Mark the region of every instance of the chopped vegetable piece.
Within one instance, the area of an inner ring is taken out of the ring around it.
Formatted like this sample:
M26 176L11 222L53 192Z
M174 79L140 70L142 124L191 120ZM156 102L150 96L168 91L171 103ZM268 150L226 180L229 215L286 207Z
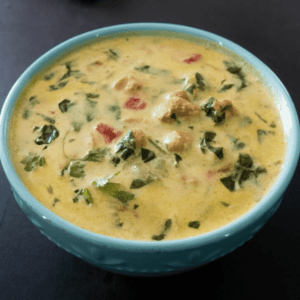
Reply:
M55 119L44 115L42 114L37 113L35 114L41 116L44 120L52 124L55 124Z
M167 219L164 225L164 228L161 234L157 235L153 235L152 238L154 240L159 241L164 239L166 235L166 234L169 230L170 229L172 224L172 220L171 219Z
M226 207L230 206L230 204L222 201L220 201L221 204Z
M196 220L197 221L190 221L188 224L189 227L197 229L200 227L200 221Z
M44 157L40 155L41 156L36 155L32 153L30 153L27 157L22 160L21 163L26 165L24 168L25 171L30 172L32 171L38 166L42 167L43 166L46 164L46 161Z
M265 136L267 136L269 134L273 134L274 136L275 132L274 131L270 131L264 130L259 129L258 131L257 129L257 134L259 143L263 142Z
M82 158L83 161L89 161L98 162L102 162L107 153L107 148L101 149L102 148L99 148L89 151L87 155Z
M67 112L69 108L73 106L76 103L71 103L71 101L67 99L62 100L59 104L58 103L59 108L63 114L64 113Z
M146 108L147 104L146 102L135 96L132 96L124 103L123 108L133 110L142 110Z
M84 170L85 164L79 161L71 161L68 167L68 171L71 177L82 178L86 175L85 174Z
M111 143L115 140L119 138L122 134L122 131L117 130L111 126L108 125L103 123L99 123L97 126L96 130L102 135L106 144L110 144Z
M140 72L147 73L145 74L153 75L155 76L160 75L164 76L169 75L170 71L161 69L157 69L152 67L148 65L142 65L144 66L137 67L134 69Z
M152 160L156 158L156 156L154 152L150 150L143 148L141 148L141 157L144 163L150 162Z
M235 182L233 178L233 176L227 176L229 177L225 177L220 179L224 186L230 191L234 191L235 189Z
M59 135L59 131L57 130L55 126L51 125L45 125L38 131L41 132L41 136L38 137L35 141L36 144L39 145L49 144L55 140Z
M192 56L188 58L183 60L185 63L190 64L201 60L202 59L202 55L200 54L193 54Z
M56 85L50 85L49 88L50 91L54 91L62 88L66 86L68 82L69 81L63 81L65 82L60 82Z
M61 201L57 198L55 198L53 202L52 206L56 206L54 205L56 204Z
M224 155L223 154L223 147L215 147L211 146L211 142L212 142L216 135L216 133L214 132L205 132L203 137L200 143L200 148L203 154L207 153L206 152L206 148L210 150L212 152L220 159L222 159Z

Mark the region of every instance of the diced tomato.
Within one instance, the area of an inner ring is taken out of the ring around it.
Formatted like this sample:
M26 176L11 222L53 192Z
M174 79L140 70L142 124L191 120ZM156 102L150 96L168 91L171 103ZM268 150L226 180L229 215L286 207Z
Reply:
M196 54L192 55L192 56L188 58L183 60L185 63L190 64L194 62L196 62L202 59L202 55L200 54Z
M55 114L55 111L50 111L51 114Z
M103 123L99 123L97 126L96 130L102 135L106 144L110 144L111 143L115 140L119 138L122 134L124 132L117 130L111 126L108 125Z
M147 103L139 98L135 96L132 96L124 103L123 108L127 109L136 110L142 110L146 108Z

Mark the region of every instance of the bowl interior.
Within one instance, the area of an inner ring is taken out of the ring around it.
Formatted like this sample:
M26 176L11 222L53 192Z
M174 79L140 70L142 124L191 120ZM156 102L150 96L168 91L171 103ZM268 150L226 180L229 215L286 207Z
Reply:
M179 25L152 23L137 23L109 27L92 31L75 37L55 47L36 60L19 78L10 91L1 112L1 160L4 170L13 189L17 191L34 211L45 219L49 219L52 223L61 228L84 239L88 239L96 243L110 244L116 246L121 246L129 249L133 246L150 249L171 249L175 248L182 249L223 239L242 230L254 222L262 216L275 204L285 191L295 171L300 152L299 131L299 122L295 108L289 95L282 83L272 71L262 62L246 50L232 42L219 36L202 30ZM273 95L282 120L287 143L287 151L282 170L274 185L263 199L250 211L235 221L215 231L198 236L181 240L163 241L158 243L131 241L108 237L87 231L65 221L47 209L36 200L31 195L23 185L12 166L8 149L8 128L14 105L25 86L34 78L35 74L49 66L63 54L85 44L92 42L100 37L106 37L125 34L144 34L172 36L191 39L200 38L212 44L221 45L227 48L229 52L233 52L249 63L249 67L254 67L265 86L270 90Z

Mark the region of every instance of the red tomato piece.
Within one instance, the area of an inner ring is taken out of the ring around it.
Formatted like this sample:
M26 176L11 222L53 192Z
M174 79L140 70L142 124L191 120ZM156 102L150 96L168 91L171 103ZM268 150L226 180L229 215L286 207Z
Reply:
M97 126L96 130L102 135L106 144L110 144L111 143L115 140L119 138L122 134L124 132L120 131L119 131L114 128L113 127L103 123L99 123Z
M123 108L127 109L136 110L142 110L146 108L146 102L137 97L133 96L132 96L124 103Z
M192 55L192 56L188 58L183 60L185 63L190 64L194 62L196 62L202 59L202 55L200 54L196 54Z

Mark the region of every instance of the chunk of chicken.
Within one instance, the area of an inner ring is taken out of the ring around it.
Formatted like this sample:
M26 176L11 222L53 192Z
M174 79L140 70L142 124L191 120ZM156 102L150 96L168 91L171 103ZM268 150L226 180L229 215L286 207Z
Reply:
M170 152L182 152L187 150L191 147L193 142L193 138L191 134L186 132L180 132L176 130L175 130L166 136L164 142Z
M131 75L125 75L116 81L114 85L114 88L119 91L122 90L130 92L135 92L141 89L142 88L142 84L134 77Z
M171 94L169 96L163 104L159 106L155 112L155 116L162 122L167 123L173 123L177 117L180 117L189 120L192 118L199 117L201 109L199 106L189 102L187 93L183 91L181 93L177 92L180 96L175 95Z

